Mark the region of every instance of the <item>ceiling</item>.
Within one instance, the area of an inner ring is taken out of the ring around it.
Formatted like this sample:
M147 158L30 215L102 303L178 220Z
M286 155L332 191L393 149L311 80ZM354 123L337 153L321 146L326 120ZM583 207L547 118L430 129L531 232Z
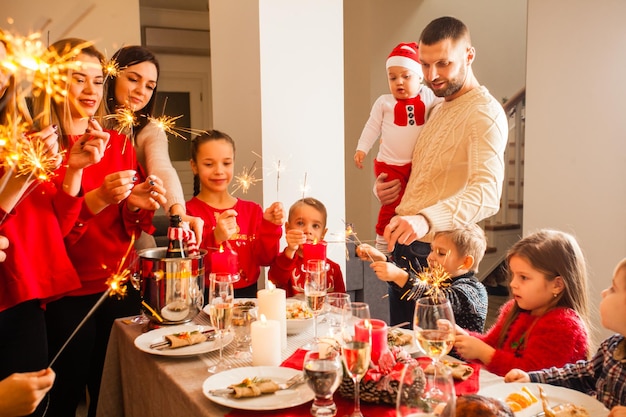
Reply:
M139 3L141 7L145 7L165 9L181 10L192 11L208 11L208 0L140 0Z

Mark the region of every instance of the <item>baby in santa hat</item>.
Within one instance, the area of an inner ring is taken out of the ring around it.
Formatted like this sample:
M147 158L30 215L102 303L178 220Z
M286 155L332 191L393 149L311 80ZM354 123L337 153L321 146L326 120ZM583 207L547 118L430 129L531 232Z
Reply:
M400 43L392 51L386 61L389 88L391 93L382 95L377 99L373 106L358 143L354 158L356 166L362 170L365 156L379 138L380 142L378 153L374 161L374 170L376 177L383 173L387 174L386 181L398 178L401 183L401 192L397 200L390 204L381 206L376 227L376 248L387 254L387 243L383 237L384 228L395 214L395 209L404 193L411 169L411 161L414 147L420 130L433 106L443 99L436 97L430 89L422 84L423 76L418 56L418 45L414 43Z

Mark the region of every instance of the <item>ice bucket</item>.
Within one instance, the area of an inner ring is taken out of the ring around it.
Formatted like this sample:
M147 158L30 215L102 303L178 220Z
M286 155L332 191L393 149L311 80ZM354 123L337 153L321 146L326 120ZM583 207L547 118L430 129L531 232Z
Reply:
M208 251L201 249L199 255L185 258L166 258L167 248L161 247L144 249L139 251L139 264L136 276L142 299L142 309L152 322L159 324L178 324L190 321L197 315L204 305L204 258Z

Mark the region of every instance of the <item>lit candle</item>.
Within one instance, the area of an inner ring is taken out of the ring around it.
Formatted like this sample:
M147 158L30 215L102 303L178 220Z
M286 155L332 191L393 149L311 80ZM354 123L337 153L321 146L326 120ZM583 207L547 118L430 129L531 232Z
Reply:
M278 321L272 320L266 320L265 315L261 314L260 319L251 323L252 366L279 366L281 362L281 351L279 338L280 334L280 326Z
M387 332L387 325L383 320L373 319L368 320L362 320L355 324L355 339L359 341L367 341L368 337L368 325L371 330L371 359L374 364L377 364L381 354L388 349Z
M211 273L218 274L228 274L233 275L238 274L238 254L229 247L224 248L221 244L219 251L213 252L211 258Z
M285 290L274 287L276 286L270 281L268 281L268 285L266 289L259 290L257 293L257 298L258 314L261 315L261 314L265 315L268 320L274 320L278 322L280 326L280 335L281 349L285 349L287 346L286 311L286 294Z
M307 266L307 261L312 260L321 260L326 261L326 255L327 243L324 241L318 241L320 242L306 243L302 244L303 258L303 264Z

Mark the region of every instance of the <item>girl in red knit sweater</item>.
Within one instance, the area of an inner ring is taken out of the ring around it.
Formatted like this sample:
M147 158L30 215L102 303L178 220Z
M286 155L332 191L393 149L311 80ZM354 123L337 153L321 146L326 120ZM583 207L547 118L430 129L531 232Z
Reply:
M572 363L586 358L589 350L587 273L583 254L575 238L567 233L553 230L541 230L526 237L518 242L508 251L507 260L510 277L510 292L513 298L502 307L497 322L485 335L469 332L457 327L455 346L458 353L466 360L476 360L482 362L489 371L502 376L513 368L529 371Z

